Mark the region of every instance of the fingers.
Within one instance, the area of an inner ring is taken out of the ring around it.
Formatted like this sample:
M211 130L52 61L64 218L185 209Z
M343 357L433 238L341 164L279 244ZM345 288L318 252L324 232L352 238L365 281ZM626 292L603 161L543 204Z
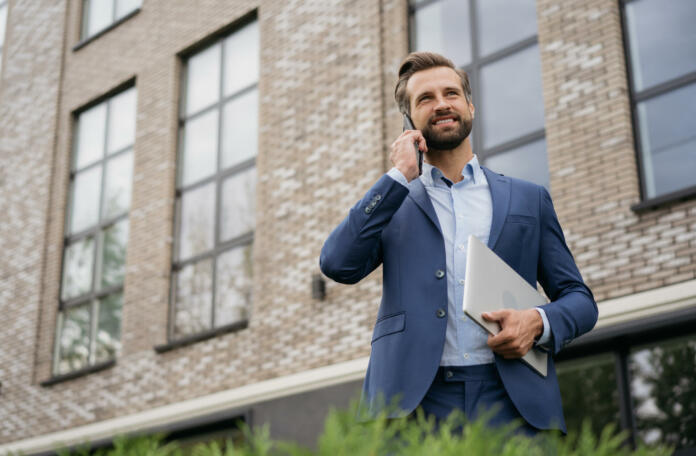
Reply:
M427 151L426 142L421 132L417 130L407 130L402 133L391 145L390 159L393 165L410 181L418 176L418 157L414 143L417 143L419 151Z

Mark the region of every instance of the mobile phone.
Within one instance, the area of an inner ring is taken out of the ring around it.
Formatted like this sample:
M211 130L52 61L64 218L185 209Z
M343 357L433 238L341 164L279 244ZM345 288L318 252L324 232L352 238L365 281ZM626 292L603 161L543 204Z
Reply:
M416 130L411 119L409 115L403 112L403 131L410 130ZM414 140L414 146L418 156L418 164L419 176L422 175L423 152L419 149L418 142Z

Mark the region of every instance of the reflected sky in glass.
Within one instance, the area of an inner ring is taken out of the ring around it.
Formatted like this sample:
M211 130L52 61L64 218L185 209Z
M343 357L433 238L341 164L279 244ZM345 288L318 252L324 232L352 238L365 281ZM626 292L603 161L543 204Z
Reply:
M549 189L550 183L545 140L542 139L504 152L498 153L484 160L484 165L496 172L506 175L533 182Z
M634 84L638 91L696 70L696 3L692 0L636 0L627 3L625 7L627 22L627 30Z
M638 121L640 126L640 137L643 159L644 180L648 199L695 185L696 185L696 138L696 84L692 84L637 104Z
M484 0L477 2L477 22L480 39L479 43L481 56L485 56L520 41L533 36L537 33L537 21L535 0Z
M544 110L542 94L540 57L538 46L534 45L481 68L481 100L476 109L482 124L484 148L488 148L544 128Z
M417 9L412 19L411 33L412 33L411 43L413 51L429 51L439 53L449 58L459 67L469 64L472 60L469 9L469 0L443 0Z

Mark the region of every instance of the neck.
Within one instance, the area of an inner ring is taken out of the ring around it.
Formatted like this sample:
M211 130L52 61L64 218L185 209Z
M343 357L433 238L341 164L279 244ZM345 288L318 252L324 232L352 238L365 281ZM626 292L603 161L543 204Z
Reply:
M446 178L455 183L462 180L462 171L468 162L473 158L473 154L469 136L457 147L450 150L442 150L430 149L426 152L425 157L426 162L439 169L443 173Z

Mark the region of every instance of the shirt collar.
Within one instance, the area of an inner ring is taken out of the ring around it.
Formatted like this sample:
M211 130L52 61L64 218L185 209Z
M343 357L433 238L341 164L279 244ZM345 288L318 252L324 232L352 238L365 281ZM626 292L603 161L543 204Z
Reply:
M420 178L425 186L435 186L441 184L446 185L442 179L444 176L441 170L428 163L423 162L422 168L424 172ZM472 158L465 166L462 170L462 176L465 178L472 178L474 184L480 184L483 180L483 171L480 165L476 154L474 154Z

